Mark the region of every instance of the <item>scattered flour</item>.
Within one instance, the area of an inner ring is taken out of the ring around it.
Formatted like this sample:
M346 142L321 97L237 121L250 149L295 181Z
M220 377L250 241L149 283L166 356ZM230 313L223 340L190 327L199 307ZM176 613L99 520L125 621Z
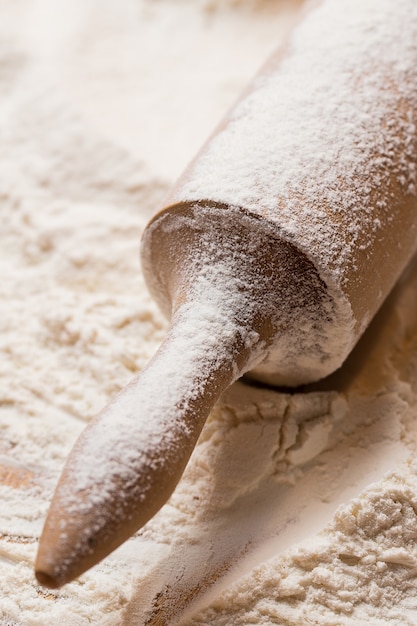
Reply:
M416 622L416 467L406 459L415 455L417 395L416 263L412 265L341 371L327 380L293 394L239 382L226 393L213 411L181 482L170 501L145 528L94 569L59 591L50 592L37 585L32 570L37 542L53 488L69 449L87 421L148 361L165 335L165 322L147 294L138 263L138 241L148 215L155 209L178 173L284 32L299 3L243 2L137 2L0 1L0 172L1 260L0 377L0 626L58 626L166 624L181 620L185 625L276 624L412 624Z
M281 624L296 626L300 624L335 625L371 624L379 626L394 624L403 626L415 624L417 605L415 597L416 587L417 547L416 509L417 467L413 462L401 467L401 471L388 474L383 480L370 486L348 504L338 508L332 522L321 533L304 545L290 549L284 557L270 560L256 568L225 592L201 615L189 620L189 624L208 624L227 626L232 618L235 626L251 624Z

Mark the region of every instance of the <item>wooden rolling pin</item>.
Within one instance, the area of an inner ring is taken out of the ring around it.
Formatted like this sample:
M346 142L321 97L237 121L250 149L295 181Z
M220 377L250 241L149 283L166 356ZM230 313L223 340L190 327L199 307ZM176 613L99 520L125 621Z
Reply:
M151 362L89 425L78 439L63 471L46 520L36 562L36 575L42 584L55 588L77 577L107 555L147 522L169 498L184 470L210 409L224 389L244 373L272 384L297 385L323 378L342 364L415 251L417 220L416 179L417 147L417 3L413 0L324 0L311 6L292 34L287 46L270 60L182 177L166 207L151 220L142 240L143 267L151 292L173 321L168 336Z

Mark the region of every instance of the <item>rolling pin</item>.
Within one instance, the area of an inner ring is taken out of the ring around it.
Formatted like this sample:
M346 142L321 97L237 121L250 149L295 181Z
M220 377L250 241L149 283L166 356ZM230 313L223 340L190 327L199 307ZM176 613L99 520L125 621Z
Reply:
M51 588L60 586L92 567L144 525L167 501L183 473L208 414L221 393L242 374L273 385L295 386L321 379L341 366L416 250L417 209L416 188L417 140L417 3L413 0L325 0L311 4L282 50L273 55L182 176L163 209L149 222L142 239L142 265L150 291L172 321L167 337L152 360L87 427L76 442L59 480L41 536L35 568L39 582Z

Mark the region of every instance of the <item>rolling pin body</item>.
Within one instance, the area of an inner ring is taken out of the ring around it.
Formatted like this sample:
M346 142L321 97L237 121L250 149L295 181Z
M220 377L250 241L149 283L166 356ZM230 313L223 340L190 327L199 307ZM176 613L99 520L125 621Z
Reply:
M184 229L197 228L211 209L229 209L262 218L276 237L294 245L294 250L312 262L328 296L324 310L321 294L316 313L309 321L278 311L284 321L262 362L250 373L254 377L273 384L296 385L319 379L333 372L343 363L415 251L417 246L416 164L417 160L417 4L411 0L367 0L327 0L310 12L294 32L285 52L274 55L254 81L250 90L226 118L183 175L161 214L157 215L145 233L142 248L143 265L150 290L166 311L169 298L160 275L160 232L169 227L171 237L184 240ZM187 224L180 217L186 211L190 217Z

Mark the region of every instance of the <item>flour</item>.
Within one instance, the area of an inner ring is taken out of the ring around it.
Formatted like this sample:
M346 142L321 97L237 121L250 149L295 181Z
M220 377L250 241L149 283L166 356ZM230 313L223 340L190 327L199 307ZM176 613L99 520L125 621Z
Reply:
M415 572L417 560L416 501L416 467L411 463L402 467L400 473L391 473L381 481L365 490L360 496L336 511L334 520L326 529L305 546L289 550L284 558L270 561L254 569L252 573L222 595L202 617L190 620L190 624L205 624L228 625L233 614L233 624L284 624L288 625L311 624L399 624L414 624L417 606L414 597L416 587Z
M322 383L292 394L239 382L226 393L212 413L181 482L170 501L144 529L78 581L50 593L36 584L32 564L50 497L67 454L88 420L147 363L166 333L166 323L146 291L138 262L138 240L149 215L157 208L175 178L281 37L298 3L236 2L125 2L6 2L0 2L0 139L1 293L0 474L0 626L58 626L163 624L183 619L183 624L309 624L411 624L416 621L414 519L415 467L403 461L415 454L417 390L416 265L411 268L339 374Z

